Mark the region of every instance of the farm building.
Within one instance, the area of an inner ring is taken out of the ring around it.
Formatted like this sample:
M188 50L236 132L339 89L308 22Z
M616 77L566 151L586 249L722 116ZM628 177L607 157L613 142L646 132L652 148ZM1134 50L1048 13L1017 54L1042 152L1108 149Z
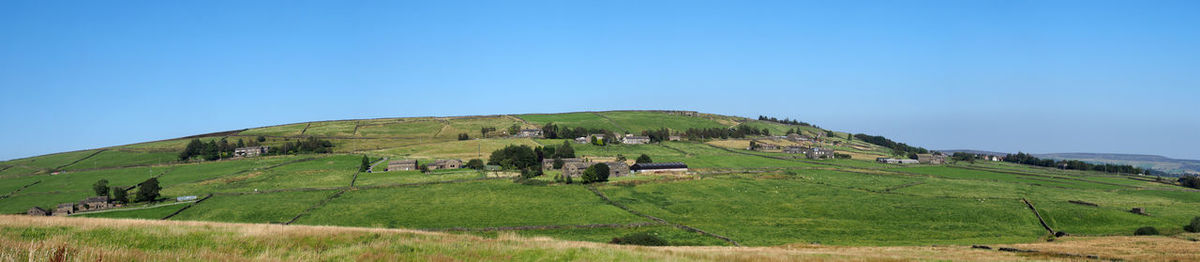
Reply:
M789 146L784 148L783 148L782 152L784 153L793 154L803 154L806 149L805 147L797 146Z
M938 154L918 154L918 162L924 164L945 164L945 156Z
M538 129L520 129L516 135L516 137L534 138L538 138L542 137L542 130Z
M641 136L627 135L620 141L624 144L646 144L650 142L650 138L647 136Z
M267 154L269 151L269 146L255 146L253 147L248 147L236 148L234 154L237 157L251 157L258 156L263 154Z
M31 207L26 213L27 215L34 216L47 216L51 215L51 211L43 209L39 207Z
M396 160L394 161L389 161L386 171L395 171L416 170L417 168L417 160Z
M199 197L192 195L190 196L183 196L177 197L177 202L180 202L189 201L195 200Z
M564 164L563 169L563 175L573 177L580 177L589 166L594 165L593 163L583 162L576 162L574 163ZM629 175L630 167L624 163L620 162L604 162L609 168L609 177L620 177Z
M53 215L58 216L66 216L72 214L76 212L75 205L74 203L62 203L58 205L53 213Z
M671 135L669 136L668 137L668 141L681 141L682 139L682 137L678 135Z
M91 197L87 198L80 202L78 206L80 210L85 211L101 210L111 208L108 196L99 196L95 197Z
M461 168L463 164L461 160L453 159L446 160L437 160L433 163L427 165L428 170L445 169L456 169Z
M828 148L818 147L812 147L810 148L806 148L804 151L805 156L810 159L820 159L824 158L827 159L831 159L835 157L834 150Z
M554 159L544 159L542 162L543 168L544 170L548 170L561 169L561 168L566 166L567 163L580 163L585 162L581 159L577 158L564 158L566 159L561 159L563 163L563 165L559 168L555 168L553 167Z
M586 137L578 137L573 140L577 143L584 144L585 144L589 142L588 138Z
M793 133L789 134L786 135L787 139L794 142L805 142L810 140L810 139L806 137L799 134Z
M877 162L883 163L894 164L916 164L920 162L918 160L908 159L883 158L877 158Z
M633 172L644 173L656 173L679 172L688 172L688 167L685 163L677 162L667 162L665 163L641 163L635 164L630 168Z
M752 140L749 144L749 150L759 151L778 150L780 149L780 146L774 144L764 143L760 141L756 140Z

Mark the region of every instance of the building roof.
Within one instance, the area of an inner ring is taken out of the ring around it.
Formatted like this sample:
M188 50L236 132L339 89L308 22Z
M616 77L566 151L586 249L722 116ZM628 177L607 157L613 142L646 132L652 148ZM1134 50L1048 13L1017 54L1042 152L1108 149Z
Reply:
M106 196L95 196L97 197L92 197L86 198L86 199L82 201L86 203L97 202L106 202L108 201L108 197Z
M395 160L393 161L389 161L388 165L401 164L416 164L417 161L415 160Z
M666 169L673 169L688 168L686 164L681 162L666 162L664 163L641 163L635 164L630 168L633 170L643 170Z

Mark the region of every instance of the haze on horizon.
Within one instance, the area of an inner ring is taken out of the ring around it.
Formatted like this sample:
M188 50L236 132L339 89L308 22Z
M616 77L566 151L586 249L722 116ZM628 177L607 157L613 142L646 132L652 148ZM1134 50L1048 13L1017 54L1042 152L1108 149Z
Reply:
M755 5L686 1L633 2L358 2L228 1L180 2L0 1L0 160L261 126L320 120L412 116L439 116L638 109L681 109L749 117L761 115L797 119L835 130L880 135L923 148L1045 153L1066 152L1151 154L1200 160L1200 115L1194 104L1200 96L1200 17L1200 1L967 1L763 2Z

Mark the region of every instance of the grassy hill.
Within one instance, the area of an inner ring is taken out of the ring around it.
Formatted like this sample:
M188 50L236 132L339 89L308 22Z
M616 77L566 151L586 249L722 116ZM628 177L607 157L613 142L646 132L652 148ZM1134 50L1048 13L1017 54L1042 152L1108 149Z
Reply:
M598 260L646 259L721 260L728 258L755 260L760 256L705 249L644 249L542 239L600 242L635 233L650 233L678 246L766 246L827 245L859 247L953 245L994 244L1031 245L1051 238L1025 201L1031 203L1050 228L1074 235L1062 239L1130 236L1138 227L1153 226L1164 234L1188 239L1181 226L1200 214L1200 192L1140 177L1094 172L1051 169L991 162L901 166L875 163L874 157L890 155L890 150L847 138L840 131L818 143L854 157L850 159L809 160L782 153L745 150L751 138L667 142L642 145L573 145L578 156L597 159L648 155L657 162L686 162L693 170L685 175L636 175L592 185L554 183L552 171L530 183L512 183L515 173L454 170L363 173L357 171L363 154L373 159L486 159L490 152L508 145L561 145L565 139L512 138L502 133L513 124L527 129L551 123L564 127L582 127L636 133L646 130L752 126L779 135L794 127L812 135L826 130L720 115L687 116L657 111L614 111L554 114L403 118L310 122L258 128L199 137L204 141L264 140L263 144L274 145L309 137L332 141L334 153L288 155L180 163L176 157L190 138L61 153L0 162L0 213L17 214L35 206L49 208L93 195L91 184L102 178L115 186L132 186L151 177L159 179L164 197L199 196L202 202L135 204L129 207L50 220L59 223L95 221L77 217L285 224L293 227L271 226L285 231L302 225L424 230L448 241L498 240L501 249L537 257ZM361 246L344 243L372 230L330 234L330 245L354 246L332 255L277 253L277 258L366 258L412 240L391 239L386 246ZM24 244L59 243L21 233L38 223L21 219L31 224L6 224L0 240ZM423 250L448 250L450 257L502 260L503 251L421 246ZM573 254L570 248L534 248L511 240L552 242L592 249ZM66 230L37 233L46 236L69 236L86 233ZM250 254L275 248L274 241L261 248L237 254ZM1126 212L1133 207L1144 207L1150 216ZM73 243L95 249L104 245L82 241ZM483 137L479 129L492 126L498 130ZM153 225L190 227L201 224L167 223ZM206 251L189 255L202 258L222 251ZM780 251L786 259L809 254ZM428 258L429 252L401 258ZM160 250L136 245L121 248ZM457 140L462 132L473 139Z

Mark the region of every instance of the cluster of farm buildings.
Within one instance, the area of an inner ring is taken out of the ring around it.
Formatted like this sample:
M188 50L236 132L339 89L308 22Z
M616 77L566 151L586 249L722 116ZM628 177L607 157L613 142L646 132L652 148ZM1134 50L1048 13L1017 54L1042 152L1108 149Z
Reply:
M78 212L103 210L116 207L109 199L107 196L98 196L96 197L89 197L77 203L61 203L53 210L47 210L36 206L29 209L26 213L27 215L36 216L66 216Z

